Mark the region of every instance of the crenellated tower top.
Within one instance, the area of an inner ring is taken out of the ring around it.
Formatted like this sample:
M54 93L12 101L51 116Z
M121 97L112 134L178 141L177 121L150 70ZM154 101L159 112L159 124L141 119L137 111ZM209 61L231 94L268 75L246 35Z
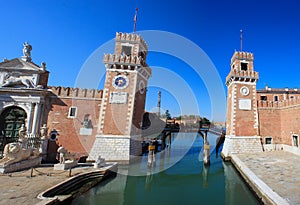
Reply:
M143 38L139 35L135 33L129 33L131 34L118 32L116 33L114 54L105 54L103 59L103 63L105 64L107 69L111 70L126 71L134 70L138 71L145 70L144 74L147 79L151 76L151 70L148 66L146 62L146 58L148 53L148 47L146 43Z
M120 41L121 42L130 42L134 44L139 44L139 48L140 46L144 51L148 51L148 47L146 43L143 38L139 35L135 33L133 33L127 34L129 33L116 32L116 39L115 37L116 42Z
M235 51L231 59L231 70L229 74L226 79L226 86L230 85L232 81L233 81L254 82L258 80L259 78L258 72L254 72L254 64L253 66L254 57L253 53L241 51L240 52L236 51Z

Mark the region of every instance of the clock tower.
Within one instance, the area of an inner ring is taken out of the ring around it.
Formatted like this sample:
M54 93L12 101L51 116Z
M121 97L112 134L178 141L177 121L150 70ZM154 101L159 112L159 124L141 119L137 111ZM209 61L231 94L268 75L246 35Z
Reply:
M231 60L231 69L229 74L226 79L226 84L228 89L226 123L226 136L222 152L223 158L228 159L233 154L239 153L256 152L262 151L261 139L259 135L258 122L258 117L256 93L256 83L259 78L258 73L254 71L253 60L254 62L254 57L252 53L246 52L237 52L236 50Z
M141 154L141 127L145 104L146 94L146 89L148 80L151 75L151 71L146 62L146 58L148 51L147 45L141 36L135 33L130 34L124 33L116 33L114 54L105 54L103 59L106 69L106 77L100 111L98 126L98 132L92 149L89 158L96 160L99 155L109 161L116 161L128 163L132 157L137 156Z

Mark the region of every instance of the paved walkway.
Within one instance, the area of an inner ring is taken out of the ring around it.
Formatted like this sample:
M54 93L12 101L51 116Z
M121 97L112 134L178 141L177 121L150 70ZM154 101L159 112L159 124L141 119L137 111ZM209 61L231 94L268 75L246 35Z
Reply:
M236 155L249 169L276 193L290 204L300 204L300 156L288 152L282 151L276 151L272 152L266 152L251 154L240 154Z
M54 171L52 166L45 168L36 168L33 172L33 177L30 177L31 173L31 170L22 171L20 172L16 172L9 174L0 174L0 205L7 205L11 204L16 205L31 205L39 203L41 200L37 199L37 195L42 192L51 187L69 178L69 170L65 171ZM72 169L71 175L73 176L82 173L95 170L94 168L82 168L78 168ZM51 173L51 176L47 176L47 173Z

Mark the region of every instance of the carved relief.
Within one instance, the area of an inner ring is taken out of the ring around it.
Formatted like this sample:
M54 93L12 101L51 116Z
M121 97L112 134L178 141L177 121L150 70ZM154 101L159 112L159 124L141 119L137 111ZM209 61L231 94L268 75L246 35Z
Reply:
M26 76L21 74L17 72L13 72L15 73L8 73L4 74L3 82L0 86L3 87L19 87L34 88L36 87L33 81L34 79L34 77L32 76Z

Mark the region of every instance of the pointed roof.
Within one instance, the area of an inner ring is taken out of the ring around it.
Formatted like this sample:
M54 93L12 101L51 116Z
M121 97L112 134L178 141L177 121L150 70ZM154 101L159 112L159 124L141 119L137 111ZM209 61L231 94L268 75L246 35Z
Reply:
M27 62L23 60L16 58L9 60L5 60L2 62L0 62L0 70L17 70L22 71L20 70L33 71L41 71L42 69L41 67L32 62Z

